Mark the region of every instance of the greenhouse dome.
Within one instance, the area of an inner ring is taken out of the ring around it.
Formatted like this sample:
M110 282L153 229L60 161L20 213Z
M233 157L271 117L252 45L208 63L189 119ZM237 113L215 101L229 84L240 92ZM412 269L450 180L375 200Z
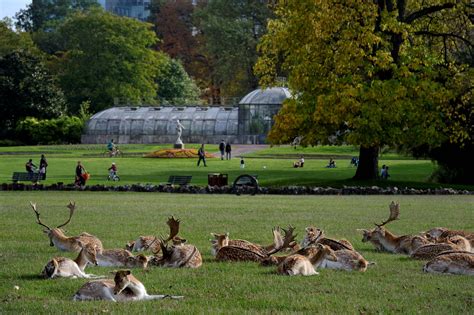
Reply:
M177 119L184 127L182 134L183 143L219 143L223 138L226 142L235 143L265 143L266 135L270 129L273 122L273 115L277 113L284 99L290 96L288 90L283 88L272 88L264 90L256 90L246 95L235 107L174 106L148 107L116 107L107 109L92 116L86 124L85 132L82 136L82 143L107 143L111 138L117 144L140 143L174 143L177 138Z

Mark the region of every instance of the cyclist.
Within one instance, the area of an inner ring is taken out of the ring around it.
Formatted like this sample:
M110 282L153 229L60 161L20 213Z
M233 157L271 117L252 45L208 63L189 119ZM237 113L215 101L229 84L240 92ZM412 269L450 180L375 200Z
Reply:
M108 168L109 174L109 179L110 179L114 180L117 175L117 168L115 162L113 162L111 166L111 167Z

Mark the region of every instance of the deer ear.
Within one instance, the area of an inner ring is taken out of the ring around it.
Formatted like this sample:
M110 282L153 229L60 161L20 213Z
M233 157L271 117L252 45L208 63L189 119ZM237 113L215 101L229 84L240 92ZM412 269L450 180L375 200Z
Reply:
M125 270L125 274L128 275L132 274L131 273L131 270Z

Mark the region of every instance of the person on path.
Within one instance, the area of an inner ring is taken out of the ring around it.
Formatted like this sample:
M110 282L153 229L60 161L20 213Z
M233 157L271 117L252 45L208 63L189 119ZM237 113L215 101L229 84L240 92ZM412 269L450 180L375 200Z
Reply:
M243 169L245 168L245 162L243 156L241 156L240 164L240 168Z
M48 165L47 161L44 154L42 154L40 159L39 166L39 172L41 175L40 179L45 180L46 178L46 173Z
M197 166L200 166L200 162L203 161L204 166L207 167L206 162L205 155L204 144L201 144L203 145L199 148L198 153L199 160L198 158Z
M231 158L231 150L232 152L231 144L228 142L225 147L226 159L226 160L230 160Z
M224 157L226 145L224 141L225 140L221 140L220 145L219 143L219 148L221 156L221 160L224 160Z

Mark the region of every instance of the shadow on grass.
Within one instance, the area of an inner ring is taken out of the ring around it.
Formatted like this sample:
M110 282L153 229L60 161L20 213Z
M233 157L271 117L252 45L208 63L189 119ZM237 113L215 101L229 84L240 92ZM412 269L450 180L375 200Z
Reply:
M19 279L24 280L45 280L45 278L39 274L24 274L19 276Z

